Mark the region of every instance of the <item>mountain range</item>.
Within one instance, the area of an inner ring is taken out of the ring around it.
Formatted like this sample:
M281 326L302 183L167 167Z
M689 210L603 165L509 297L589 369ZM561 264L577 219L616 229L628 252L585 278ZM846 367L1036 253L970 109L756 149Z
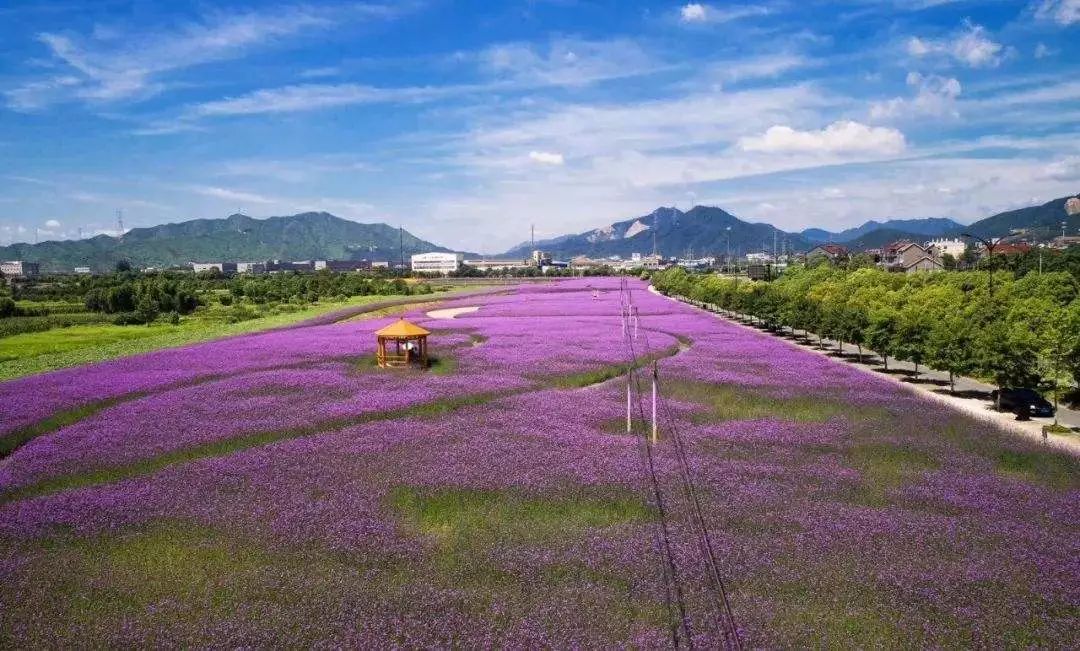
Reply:
M655 250L664 255L710 255L729 251L734 254L765 248L772 249L775 240L778 249L784 247L788 250L807 250L814 244L800 233L787 233L768 224L744 221L717 207L697 206L686 211L668 207L660 208L646 215L582 233L536 242L537 248L550 252L559 260L581 254L596 257L618 256L626 257L633 253L649 254ZM531 243L522 243L506 253L506 257L520 257L528 254Z
M925 218L923 219L895 219L882 222L875 220L869 220L860 226L837 232L832 232L816 228L805 229L800 233L807 239L816 242L826 242L843 243L856 240L876 231L887 230L933 238L945 235L963 228L962 224L947 218Z
M258 219L237 213L223 219L201 219L128 230L121 238L104 235L82 240L49 241L37 244L16 244L0 248L0 259L8 260L21 259L41 262L43 270L68 271L77 266L88 266L95 270L110 270L118 261L127 260L140 267L185 265L190 262L334 259L398 260L402 249L406 257L414 253L449 250L385 224L364 224L342 219L325 212L310 212L296 215Z
M109 269L123 259L140 267L185 265L193 261L237 261L331 259L365 259L396 262L403 251L406 257L414 253L451 250L385 224L364 224L342 219L325 212L309 212L295 215L257 219L238 213L223 219L203 219L132 229L119 238L101 235L88 239L15 244L0 248L0 259L38 261L46 271L70 271L73 267L86 266L98 271ZM823 242L841 243L853 250L875 248L896 240L922 241L937 237L956 237L965 232L984 237L1006 237L1024 228L1027 236L1042 240L1058 235L1063 221L1070 235L1080 231L1080 215L1066 216L1064 196L1044 204L1002 212L965 226L948 218L871 220L858 227L835 232L812 228L797 232L785 232L769 224L744 221L718 207L698 206L686 211L662 206L649 214L580 233L537 241L535 247L552 253L556 259L568 259L577 255L604 257L656 252L666 256L740 255L754 251L805 251ZM527 241L507 251L502 257L528 258L533 244Z
M697 206L684 212L674 208L660 208L647 215L619 222L581 233L538 241L536 247L553 253L556 258L566 259L578 254L599 257L657 252L666 256L741 254L756 251L773 251L774 243L777 251L805 251L824 242L840 243L854 251L877 248L894 241L905 240L920 242L940 237L959 237L963 232L985 237L1009 237L1016 230L1027 229L1027 235L1044 241L1060 233L1061 222L1066 221L1068 233L1076 233L1080 225L1080 215L1067 216L1064 208L1067 196L1040 205L999 213L966 226L949 218L893 219L884 221L870 220L858 227L836 232L813 228L797 232L785 232L769 224L744 221L717 207ZM526 242L513 247L505 255L512 258L526 255L532 244Z

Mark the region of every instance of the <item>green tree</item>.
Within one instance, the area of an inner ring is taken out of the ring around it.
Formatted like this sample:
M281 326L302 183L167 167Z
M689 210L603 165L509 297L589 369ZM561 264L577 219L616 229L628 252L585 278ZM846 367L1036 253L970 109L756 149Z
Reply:
M1038 381L1036 370L1036 351L1031 333L1024 328L1011 328L1002 318L985 324L975 335L976 367L980 374L990 378L1000 388L1030 386ZM1000 395L998 407L1000 410Z
M152 296L148 294L144 294L139 300L134 311L135 317L142 323L149 324L157 318L158 314L158 303L154 300Z
M902 360L912 362L915 366L915 374L918 378L920 365L926 360L928 336L932 325L928 315L922 307L909 303L900 312L894 339L895 352L894 356Z
M888 358L894 354L894 345L897 327L898 317L895 311L889 307L882 306L870 311L867 326L864 333L864 338L868 346L880 356L885 370L888 370Z
M1031 298L1018 300L1010 312L1009 317L1014 329L1024 328L1030 335L1030 340L1036 355L1036 370L1045 384L1049 386L1055 404L1055 425L1057 421L1056 411L1066 384L1062 382L1068 376L1070 359L1080 337L1080 302L1074 301L1069 307L1061 307L1049 298Z
M975 361L973 354L973 341L970 323L961 315L938 317L933 321L926 341L927 363L934 368L947 371L949 375L950 392L955 392L955 376L968 374L975 369Z

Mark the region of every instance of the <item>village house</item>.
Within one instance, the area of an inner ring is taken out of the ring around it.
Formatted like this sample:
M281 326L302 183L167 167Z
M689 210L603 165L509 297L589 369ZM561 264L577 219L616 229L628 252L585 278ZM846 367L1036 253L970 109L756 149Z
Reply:
M920 258L903 265L902 270L906 273L910 273L922 271L938 271L944 269L942 262L937 258L927 255L925 255Z
M933 250L933 256L940 259L946 254L950 255L955 259L959 260L966 250L967 244L962 239L954 238L939 238L928 241L924 247L928 252Z
M849 254L849 250L844 246L836 244L823 244L810 249L806 254L806 260L808 264L815 260L824 258L831 262L835 262L843 260L847 258Z

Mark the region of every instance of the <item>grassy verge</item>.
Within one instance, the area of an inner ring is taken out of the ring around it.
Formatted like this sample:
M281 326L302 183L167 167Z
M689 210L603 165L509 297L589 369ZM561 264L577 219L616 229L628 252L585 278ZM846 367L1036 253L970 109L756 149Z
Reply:
M662 386L667 396L682 401L700 404L707 407L707 411L697 416L698 420L708 422L731 420L751 420L767 418L800 422L823 422L835 417L844 416L855 419L865 419L885 416L884 410L876 407L868 407L833 401L819 396L777 397L750 388L731 385L718 385L705 382L679 379L666 381Z
M397 297L373 295L352 298L346 301L322 303L291 312L265 316L235 323L228 323L205 313L183 318L179 325L157 322L147 326L119 326L111 324L92 325L53 329L45 332L27 333L0 339L0 381L37 373L225 337L292 325L347 308L361 306ZM431 297L436 300L454 295L449 293Z
M603 365L597 368L579 373L540 378L551 386L562 389L581 388L601 383L626 374L628 367L627 363ZM638 358L633 366L635 370L643 368L662 358L670 357L678 353L680 348L677 344L662 351Z

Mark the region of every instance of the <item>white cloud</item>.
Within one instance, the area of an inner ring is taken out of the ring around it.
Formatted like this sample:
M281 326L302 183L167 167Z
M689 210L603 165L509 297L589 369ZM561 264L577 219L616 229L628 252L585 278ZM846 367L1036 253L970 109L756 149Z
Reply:
M1043 177L1049 179L1068 182L1075 182L1080 181L1080 156L1068 156L1047 165L1046 165L1043 171Z
M5 93L8 104L13 109L26 111L40 109L56 103L73 100L100 102L137 99L153 95L166 88L163 78L167 73L206 63L240 57L255 49L265 48L305 31L330 29L350 18L383 18L393 15L393 11L378 5L349 4L320 6L309 5L259 12L228 13L218 12L205 15L202 19L161 30L142 30L120 39L109 30L82 37L68 33L42 32L36 38L47 48L54 62L63 68L63 73L26 81Z
M855 121L837 121L820 130L814 131L799 131L787 126L780 125L772 126L762 136L742 138L739 142L739 146L743 151L786 153L792 152L813 153L869 153L894 154L903 151L906 145L905 139L902 133L896 129L884 127L872 127Z
M351 83L335 84L302 84L257 90L243 95L207 102L190 107L180 120L162 124L160 128L148 127L146 134L177 132L199 118L309 111L337 107L373 104L426 102L482 92L523 90L555 86L581 86L604 80L645 74L659 67L636 43L621 40L600 42L563 39L552 42L544 53L530 45L517 43L494 46L475 55L481 71L490 78L482 83L415 87L378 87Z
M548 165L564 165L564 158L561 153L557 153L541 151L529 151L529 159L537 163Z
M1043 0L1036 5L1035 11L1035 15L1037 19L1045 21L1051 21L1063 26L1069 26L1080 22L1080 0Z
M582 86L600 81L648 74L658 68L659 64L636 42L624 39L597 41L564 38L553 40L542 48L529 43L507 43L490 46L476 55L481 72L497 80L510 81L522 86Z
M936 40L911 37L905 45L909 55L919 57L934 55L948 56L973 68L998 66L1004 51L1004 47L987 36L985 28L966 21L963 29L948 39Z
M204 196L235 202L262 204L271 204L276 203L276 199L255 193L213 186L197 186L192 188L193 191Z
M804 68L816 62L798 54L780 54L769 54L758 57L716 62L710 65L708 70L704 77L719 82L735 82L747 80L762 79L777 77L792 70Z
M51 229L58 229L61 227L61 223L55 219L50 219L45 222L45 227Z
M301 71L299 77L306 79L311 79L336 76L342 72L339 68L331 66L326 67L312 68Z
M377 169L374 165L351 156L343 155L324 155L322 156L307 156L282 160L260 158L238 159L222 162L219 166L218 176L229 177L238 177L290 183L312 183L335 174L345 174L354 175L359 172L367 172Z
M1049 47L1040 41L1036 46L1034 50L1033 56L1037 59L1041 59L1051 55L1052 53Z
M925 76L917 72L910 72L907 76L906 83L915 90L915 95L911 99L898 97L872 104L870 110L871 120L878 121L909 118L923 116L945 116L956 117L960 114L956 108L956 99L960 96L962 89L960 82L955 78L933 75Z
M706 20L706 9L703 4L695 3L691 3L682 7L680 11L681 20L685 22L702 22Z
M729 22L749 17L766 15L770 13L768 8L760 5L736 5L718 6L700 3L689 3L679 8L679 21L685 24L717 24Z
M333 107L368 104L403 102L422 102L462 92L467 89L463 87L415 87L381 88L356 84L303 84L261 90L231 98L207 102L192 107L187 114L189 118L278 113L316 110Z

